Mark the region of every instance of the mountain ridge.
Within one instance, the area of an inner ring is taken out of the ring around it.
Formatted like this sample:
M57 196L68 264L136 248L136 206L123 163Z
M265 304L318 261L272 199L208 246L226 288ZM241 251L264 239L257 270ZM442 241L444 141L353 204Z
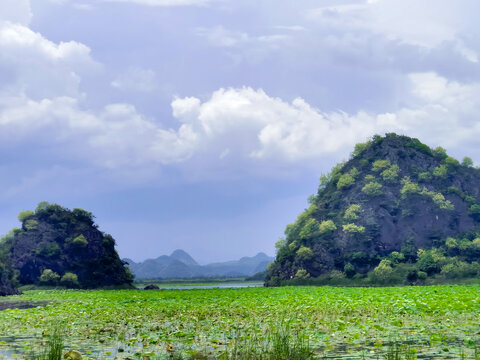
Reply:
M275 259L261 252L252 257L243 257L238 260L233 260L222 262L216 262L204 265L200 265L185 250L177 249L170 256L166 255L162 255L154 259L147 259L138 263L128 258L122 259L127 262L134 275L139 279L168 278L182 278L205 277L223 277L250 276L259 272L266 271L267 264Z

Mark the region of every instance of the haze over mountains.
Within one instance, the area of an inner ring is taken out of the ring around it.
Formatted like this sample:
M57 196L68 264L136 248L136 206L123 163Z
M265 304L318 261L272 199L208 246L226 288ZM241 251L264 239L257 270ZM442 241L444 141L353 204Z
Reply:
M265 271L268 264L275 259L263 253L259 253L252 257L243 257L238 260L200 265L186 252L180 249L175 251L169 256L165 254L154 259L148 259L142 262L137 263L130 259L126 258L122 260L127 262L131 270L138 279L169 278L219 277L227 277L248 276Z

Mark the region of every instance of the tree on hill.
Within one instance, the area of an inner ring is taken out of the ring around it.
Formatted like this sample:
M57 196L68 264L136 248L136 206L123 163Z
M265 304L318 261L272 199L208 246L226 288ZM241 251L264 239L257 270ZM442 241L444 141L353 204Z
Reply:
M366 143L357 145L349 160L334 167L330 174L322 175L317 195L309 198L310 207L301 214L294 223L287 226L285 240L277 250L277 257L267 274L267 284L274 285L290 279L298 278L299 271L304 272L312 278L327 277L339 279L339 272L343 273L343 278L360 279L367 277L376 278L379 282L400 281L416 278L430 277L457 274L473 274L479 266L480 256L480 231L480 171L473 167L473 162L468 157L461 163L447 155L443 148L432 149L417 139L388 133L383 137L376 135ZM457 239L457 245L447 245L447 238Z
M82 209L69 210L59 205L42 202L37 207L35 211L23 211L18 215L23 227L12 232L5 246L4 256L7 256L13 269L18 272L18 280L20 284L47 284L54 285L59 284L74 287L90 288L131 284L133 280L130 270L119 257L115 249L115 241L112 236L101 232L98 228L91 213Z
M17 288L18 284L13 267L12 266L10 258L10 251L11 243L13 239L15 232L19 231L19 229L14 229L0 239L0 296L12 295L18 293Z

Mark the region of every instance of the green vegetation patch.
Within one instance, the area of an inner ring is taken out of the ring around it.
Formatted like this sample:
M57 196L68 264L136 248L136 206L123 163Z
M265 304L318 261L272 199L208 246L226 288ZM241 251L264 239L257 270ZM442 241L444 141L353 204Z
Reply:
M308 287L138 291L132 290L110 291L27 291L24 295L7 297L5 301L21 301L28 302L51 301L47 306L25 309L11 309L0 312L0 352L28 359L30 354L41 353L50 340L61 334L64 353L75 349L86 359L128 358L141 359L147 356L152 359L307 359L311 358L388 359L392 352L398 351L399 359L430 359L453 358L478 359L480 318L480 286L431 286L427 287L364 288ZM382 267L388 268L394 263L382 262Z

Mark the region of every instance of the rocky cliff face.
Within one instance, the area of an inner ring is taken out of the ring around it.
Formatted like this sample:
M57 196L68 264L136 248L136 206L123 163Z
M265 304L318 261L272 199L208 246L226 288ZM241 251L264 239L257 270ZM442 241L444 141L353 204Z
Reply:
M480 217L480 171L472 166L471 160L467 158L461 163L447 155L443 148L431 149L416 139L392 134L388 134L384 137L377 136L367 143L357 145L350 160L335 167L329 175L322 177L318 193L310 199L311 206L300 215L295 223L287 226L285 241L279 243L276 261L270 268L268 278L272 281L301 276L316 277L334 270L344 272L347 266L349 274L366 274L393 253L399 253L403 261L418 262L418 250L438 249L445 257L456 255L445 245L448 238L462 236L469 242L469 255L457 260L470 262L480 259L480 246L475 245Z
M115 241L111 236L100 231L94 222L92 214L82 209L75 209L71 211L56 204L41 203L35 211L25 211L19 215L22 225L21 229L17 229L12 232L8 253L11 264L18 273L18 280L20 284L29 284L38 283L57 284L63 282L63 284L88 288L128 284L132 283L132 276L128 268L120 259L115 249Z

